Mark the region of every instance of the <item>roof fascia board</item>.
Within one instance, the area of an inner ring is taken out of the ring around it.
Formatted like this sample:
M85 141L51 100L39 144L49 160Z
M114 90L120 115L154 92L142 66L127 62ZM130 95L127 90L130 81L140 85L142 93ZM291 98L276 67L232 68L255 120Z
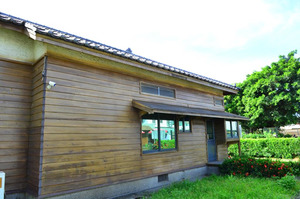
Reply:
M181 79L183 78L175 77L180 75L176 73L171 71L167 71L163 69L157 68L152 67L142 63L135 62L134 60L130 61L124 58L118 57L119 56L114 56L105 52L101 52L98 50L94 50L87 47L78 45L68 42L42 35L38 33L36 35L36 40L39 41L47 43L53 45L61 47L83 53L106 59L124 64L136 67L142 69L169 76L171 76L174 78ZM202 85L220 90L224 92L233 93L231 94L235 94L239 91L233 89L227 88L220 86L207 82L195 79L190 77L184 76L184 80L188 81Z
M156 109L151 109L151 113L148 114L152 114L155 113L172 114L179 115L196 116L200 117L215 118L227 119L234 120L239 120L248 121L248 119L239 118L226 116L211 115L203 114L198 114L186 112L179 112L167 111Z
M23 26L19 26L11 24L12 23L7 23L0 21L0 27L5 28L7 29L16 31L22 33L26 34Z
M1 21L0 22L0 27L11 30L21 33L25 34L27 36L32 39L36 39L32 37L32 33L34 33L27 27L14 25L10 23L5 23Z

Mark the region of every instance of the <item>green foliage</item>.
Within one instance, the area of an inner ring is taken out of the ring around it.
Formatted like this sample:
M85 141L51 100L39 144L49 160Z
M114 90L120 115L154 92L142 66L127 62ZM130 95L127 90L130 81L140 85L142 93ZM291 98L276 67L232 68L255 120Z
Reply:
M287 138L291 138L293 136L289 134L285 134L284 137Z
M252 139L266 138L266 135L262 134L256 134L248 133L250 134L245 134L243 137L243 139L251 138Z
M243 155L255 157L264 157L285 158L293 158L300 155L300 138L269 138L265 139L241 139L241 152ZM228 149L229 154L232 155L238 155L238 146L236 145L231 145Z
M161 140L161 148L164 149L174 149L175 147L175 140Z
M175 147L175 140L161 140L161 149L174 149ZM158 140L156 139L155 139L153 144L151 143L146 144L143 146L143 150L155 150L159 148L158 144Z
M279 56L279 61L273 63L269 66L263 67L261 72L255 72L252 74L247 76L247 79L243 82L236 85L241 88L237 95L229 95L225 97L225 107L226 111L244 116L250 118L250 121L243 123L243 127L249 130L254 130L265 127L278 127L296 123L300 119L296 116L300 114L300 59L293 58L297 51L291 51L286 58L286 56Z
M299 182L294 189L287 189L280 185L274 180L270 179L258 178L254 178L250 177L244 178L232 176L210 176L194 182L187 181L183 181L162 189L157 192L152 194L151 199L193 199L197 198L206 199L217 198L215 199L236 198L243 199L254 198L277 199L290 198L296 195L300 189Z
M257 159L245 156L240 157L238 156L234 156L234 157L226 159L220 167L220 172L222 173L220 174L245 176L245 177L249 176L264 177L283 177L287 175L288 174L296 175L300 175L299 170L300 163L298 162L285 162L285 163L278 161L274 161L266 159Z
M287 175L281 178L281 179L277 181L277 183L287 189L294 189L296 186L296 181L295 176L289 175Z
M253 133L243 134L242 138L245 139L249 138L252 139L267 138L289 138L293 137L293 136L289 134L277 133L263 132L263 134L257 133Z
M284 134L282 133L278 133L277 136L279 138L283 138L284 136Z

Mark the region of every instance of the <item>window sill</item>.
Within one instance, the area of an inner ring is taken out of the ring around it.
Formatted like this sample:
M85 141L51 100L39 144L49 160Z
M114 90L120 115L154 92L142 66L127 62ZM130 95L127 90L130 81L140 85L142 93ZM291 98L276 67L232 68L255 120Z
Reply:
M148 96L156 97L168 99L172 100L176 100L176 95L173 97L166 96L153 94L144 92L140 92L140 94Z
M143 157L145 154L146 156L151 155L162 154L169 153L173 153L179 151L176 149L172 149L168 150L158 151L149 152L145 152L147 153L142 152Z
M240 138L227 138L226 141L229 142L235 142L240 141Z

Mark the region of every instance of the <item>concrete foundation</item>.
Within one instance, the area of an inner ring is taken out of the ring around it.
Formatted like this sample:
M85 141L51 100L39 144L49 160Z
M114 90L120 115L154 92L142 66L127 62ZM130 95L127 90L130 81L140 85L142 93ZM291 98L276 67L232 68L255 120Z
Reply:
M207 169L207 174L209 175L214 174L219 175L220 174L219 169L219 167L217 166L208 166Z
M151 177L139 180L128 182L102 187L75 192L46 198L57 199L104 199L104 198L108 199L121 197L130 195L130 194L142 192L149 190L156 190L160 188L171 184L172 183L180 181L187 179L193 181L201 178L208 174L212 174L213 173L218 174L218 167L206 166L202 166L204 167L197 168L166 174L162 176L164 178L160 178L157 176ZM11 194L7 195L5 199L32 199L33 197L26 194Z
M81 198L91 199L115 198L131 194L161 187L169 185L174 182L181 181L186 179L193 180L200 179L207 174L207 167L196 168L168 174L168 179L164 181L158 182L158 176L148 178L114 185L93 189L83 191L69 194L52 197L52 199L83 199Z
M8 199L26 199L26 194L24 193L16 193L12 194L5 194L5 197L3 198Z

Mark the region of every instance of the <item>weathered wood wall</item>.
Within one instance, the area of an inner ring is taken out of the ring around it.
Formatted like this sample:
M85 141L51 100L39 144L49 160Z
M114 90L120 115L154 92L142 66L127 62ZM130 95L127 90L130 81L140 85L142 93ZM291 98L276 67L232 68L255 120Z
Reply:
M45 80L42 75L44 68L46 72L45 65L45 58L39 61L34 65L32 73L32 95L31 118L31 124L29 134L29 141L28 158L27 183L28 181L27 189L28 187L28 192L34 195L38 195L39 189L39 180L41 173L40 169L41 163L41 151L43 143L42 139L43 125L43 120L42 116L43 112L44 94L44 82Z
M221 145L217 145L217 149L218 161L221 161L228 157L228 149L227 144L219 144Z
M226 135L225 128L225 120L223 119L214 119L214 125L216 141L217 151L217 157L219 161L223 160L228 156L227 153Z
M132 106L132 100L156 101L162 103L186 105L222 110L223 107L214 107L213 95L175 86L177 99L170 99L162 97L140 94L140 81L151 82L140 77L133 77L87 66L49 58L47 68L47 80L57 82L56 87L46 91L43 156L42 175L42 195L101 185L106 185L119 182L147 177L182 169L205 165L207 159L205 129L205 120L200 118L193 120L193 133L179 134L178 139L179 144L178 151L154 154L141 155L140 120L137 112ZM173 86L163 83L158 83L163 86Z
M0 59L0 171L4 171L6 174L6 181L5 190L7 193L14 192L22 192L26 187L26 167L28 144L28 134L30 126L31 96L31 90L32 84L31 80L32 66Z

